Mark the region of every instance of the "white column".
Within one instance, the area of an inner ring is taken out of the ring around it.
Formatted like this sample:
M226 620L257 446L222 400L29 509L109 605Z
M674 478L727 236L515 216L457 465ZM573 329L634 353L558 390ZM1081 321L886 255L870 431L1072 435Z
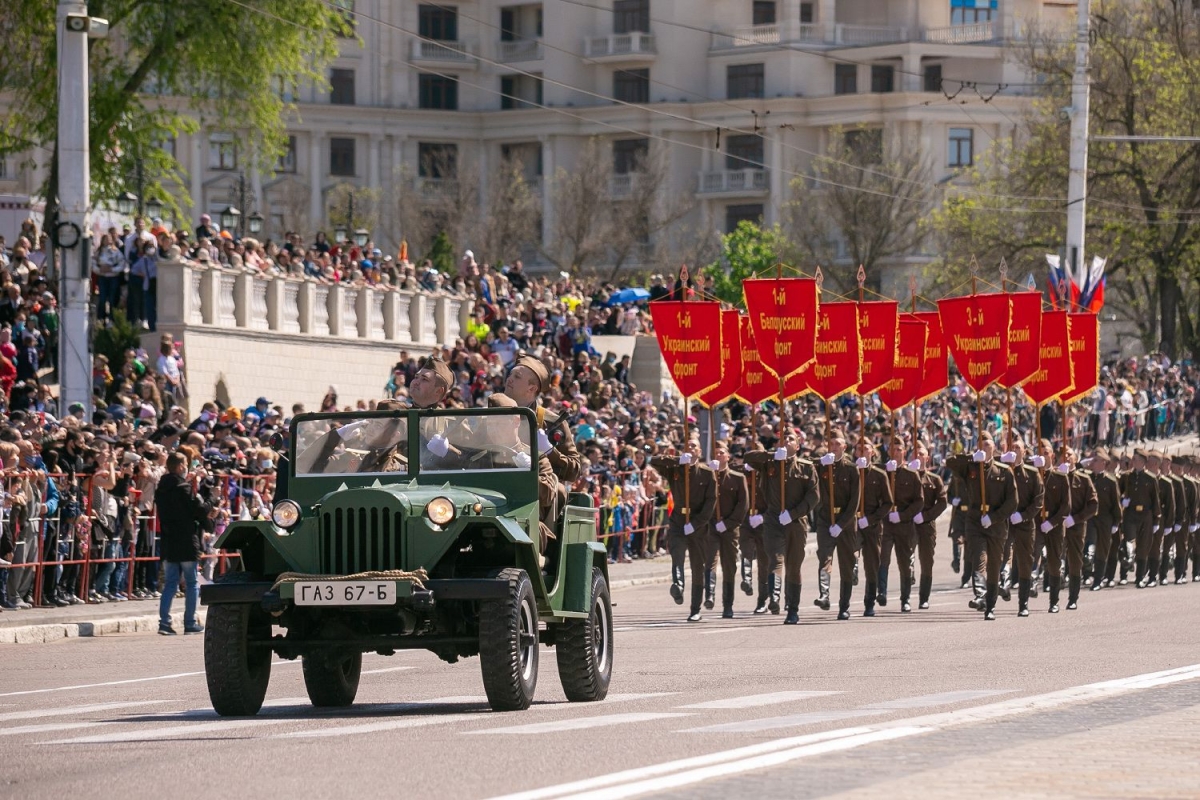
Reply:
M540 138L542 149L542 159L543 169L542 184L543 206L543 238L548 245L552 241L555 222L555 208L554 204L556 159L554 150L555 136L545 136Z
M193 206L197 211L196 216L198 221L199 214L206 212L203 194L203 173L205 165L204 156L204 131L200 130L190 136L189 145L191 153L190 158L190 190Z
M800 12L800 0L782 0L780 12L777 17L777 22L779 26L782 41L789 42L798 39Z
M490 177L489 168L489 146L486 141L482 141L478 144L479 194L478 200L481 215L486 216L488 210ZM490 254L489 258L494 262L497 254Z
M374 189L381 187L381 159L382 137L378 134L371 134L369 138L368 155L368 183L369 187Z
M900 90L908 92L918 92L922 90L923 76L920 54L910 54L902 55L902 66L899 78Z
M823 28L826 41L830 42L834 41L834 28L836 21L836 0L820 0L817 21Z
M314 231L324 227L325 221L322 193L322 183L324 171L324 165L322 157L322 137L314 131L310 139L310 150L308 166L310 181L310 224Z
M769 197L764 210L765 222L768 226L780 222L782 205L785 201L786 183L783 166L783 153L782 130L778 130L775 135L769 138L770 150L767 166L769 170Z
M253 212L261 213L266 206L265 199L263 195L262 178L261 172L256 165L252 162L249 167L249 173L250 189L255 199L253 202L247 202L247 205L252 207L240 209L244 215L248 215ZM269 220L264 225L264 232L267 228Z

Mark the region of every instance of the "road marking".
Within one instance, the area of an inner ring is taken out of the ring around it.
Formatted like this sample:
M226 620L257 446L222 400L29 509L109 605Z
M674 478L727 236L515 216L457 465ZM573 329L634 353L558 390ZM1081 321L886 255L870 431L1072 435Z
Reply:
M397 667L363 671L359 675L368 675L390 673L415 669L415 667L409 666L403 666Z
M488 717L493 712L481 712L468 714L453 714L445 715L433 714L361 724L279 734L275 734L270 738L323 738L353 735L467 721L473 721Z
M753 630L757 626L731 626L729 627L722 627L701 631L700 630L700 635L711 635L736 631Z
M217 717L216 712L210 709L191 709L180 712L166 712L152 716L169 718L188 717L213 720L208 722L200 722L154 728L142 728L115 733L93 735L52 741L47 744L77 744L110 743L154 740L169 737L296 721L296 717L286 716L296 705L308 703L308 698L280 698L264 702L263 709L257 718L227 720ZM103 723L109 725L138 723L146 720L125 720L119 719ZM94 723L74 723L75 727L92 727ZM311 709L305 705L306 712Z
M553 733L635 723L663 719L684 717L690 715L678 713L624 713L571 719L506 727L468 731L463 733L474 735L503 734L530 734Z
M858 709L819 711L776 717L749 720L685 729L680 732L688 733L751 733L841 720L867 716L876 716L883 712L874 710Z
M892 710L910 709L963 702L1013 692L1017 690L963 690L891 700L864 706L863 709Z
M171 701L163 700L150 700L96 704L69 707L51 708L42 708L24 711L0 713L0 722L15 720L30 719L52 716L61 716L92 713L124 708L166 703Z
M52 723L22 726L7 728L0 728L0 736L22 735L26 734L31 735L42 733L55 732L100 726L107 723L99 721L89 722Z
M679 706L683 709L741 709L796 701L799 700L838 694L842 693L835 691L783 691L771 693L751 695Z
M143 682L175 679L203 675L203 671L190 672L115 681L100 683L47 688L1 693L0 697L6 697L75 690L97 688L131 684Z

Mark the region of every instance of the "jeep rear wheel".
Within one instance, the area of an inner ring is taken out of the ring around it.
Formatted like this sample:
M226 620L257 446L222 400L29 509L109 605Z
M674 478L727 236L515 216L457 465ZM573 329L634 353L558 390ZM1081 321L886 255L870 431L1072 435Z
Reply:
M260 710L269 684L272 654L270 647L254 647L249 643L253 640L264 641L270 639L270 622L263 612L250 604L213 604L208 607L204 638L204 656L207 686L214 710L221 716L253 716ZM253 582L257 578L247 573L229 573L217 579L217 583L238 583Z
M602 570L595 568L592 575L590 614L586 619L571 619L560 625L556 639L556 654L560 678L566 697L573 702L599 701L605 698L610 683L613 657L611 602L607 583Z
M539 648L538 641L538 613L532 585L526 571L510 568L501 571L497 577L508 583L508 594L502 599L481 602L479 620L479 646L483 683L491 708L496 711L525 710L531 705L537 681Z
M302 656L302 667L305 686L311 703L316 707L342 707L351 705L355 698L359 684L362 662L362 652L331 649L327 651Z

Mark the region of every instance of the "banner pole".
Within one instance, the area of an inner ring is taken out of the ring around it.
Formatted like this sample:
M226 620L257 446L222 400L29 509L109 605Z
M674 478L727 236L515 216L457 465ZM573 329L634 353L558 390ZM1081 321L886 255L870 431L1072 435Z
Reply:
M981 449L983 426L983 391L976 391L977 417L977 449ZM986 515L988 511L986 484L984 474L985 469L982 465L979 470L979 484L981 500L981 513ZM973 255L971 261L972 288L972 296L977 295L977 277L979 266Z
M782 373L779 377L779 403L780 423L778 447L786 447L786 422L785 379ZM786 466L786 462L780 465L780 507L781 513L786 507L786 489L785 478ZM776 263L776 281L782 280L782 261Z
M911 405L912 426L911 439L913 460L917 459L918 431L918 408L915 396ZM909 281L911 301L910 310L915 316L916 310L916 280L915 275L910 275ZM924 364L924 353L922 353L922 367Z
M1013 391L1011 385L1006 388L1006 414L1007 414L1005 426L1006 430L1006 451L1011 451L1013 444ZM1002 292L1008 293L1007 282L1007 265L1005 260L1002 256L1000 264L1000 271L1002 282Z
M861 392L856 392L860 417L860 441L865 443L865 401ZM863 517L865 510L865 469L860 468L859 483L860 488L859 505L859 517ZM857 275L858 289L858 301L860 305L864 302L865 268L860 264ZM861 332L860 334L860 348L861 346Z
M684 516L686 521L690 523L690 464L684 464ZM690 396L685 394L683 409L683 439L682 446L686 453L690 442L689 436L688 419L690 411ZM681 288L681 302L686 303L688 299L688 270L686 265L682 265L679 271L679 277Z

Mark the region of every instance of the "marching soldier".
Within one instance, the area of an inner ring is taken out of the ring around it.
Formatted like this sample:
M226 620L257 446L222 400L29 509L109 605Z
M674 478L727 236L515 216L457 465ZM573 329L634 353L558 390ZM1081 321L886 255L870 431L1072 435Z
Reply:
M813 603L824 610L830 610L830 578L833 556L836 549L840 576L839 620L847 620L850 616L849 610L860 538L854 523L859 491L859 472L847 454L845 436L839 431L834 431L830 438L828 451L820 458L819 479L822 487L821 500L814 515L816 523L819 594Z
M867 578L864 596L864 617L874 617L878 588L876 582L880 568L882 537L882 524L893 505L887 473L874 464L876 457L875 447L863 436L856 445L856 467L860 471L857 528L862 538L863 570Z
M1064 524L1071 511L1070 483L1068 477L1070 465L1065 462L1044 473L1044 505L1039 529L1043 536L1045 545L1044 573L1046 585L1050 598L1049 613L1058 613L1063 552L1065 535ZM1046 438L1039 441L1039 458L1037 463L1041 465L1052 463L1053 451L1051 443Z
M1064 522L1066 530L1065 540L1068 571L1068 610L1076 610L1082 583L1087 527L1087 522L1097 515L1098 503L1096 491L1090 479L1084 470L1077 468L1077 454L1068 447L1065 454L1065 463L1070 465L1068 480L1070 488L1071 510Z
M687 449L676 458L662 456L652 459L652 464L668 482L674 501L674 507L668 521L668 546L672 563L672 582L670 593L677 604L682 604L685 581L684 560L686 554L692 580L689 622L701 622L701 607L703 596L705 572L708 564L705 535L715 507L716 493L715 475L711 469L699 463L701 446L696 438L687 442Z
M917 455L921 468L920 475L922 487L923 503L921 512L913 519L916 526L918 557L920 565L919 588L919 609L928 609L932 585L932 575L936 545L936 521L948 507L946 487L941 478L929 468L930 459L927 447L923 443L917 442Z
M1167 474L1163 473L1163 465L1166 458L1161 451L1151 451L1148 455L1147 470L1154 475L1158 492L1160 512L1152 528L1152 532L1146 560L1146 572L1137 584L1139 588L1148 588L1156 586L1164 539L1167 532L1172 531L1175 524L1175 506L1174 485Z
M1140 588L1145 578L1149 556L1161 511L1157 479L1148 468L1149 452L1139 449L1134 451L1131 461L1131 469L1120 476L1119 483L1122 497L1124 546L1133 548L1135 563L1135 582ZM1128 583L1128 569L1123 562L1121 571L1120 586Z
M1196 495L1196 501L1193 507L1196 509L1196 517L1193 521L1191 543L1192 571L1192 580L1200 583L1200 462L1193 456L1189 460L1186 470Z
M1111 586L1111 579L1107 577L1108 567L1122 519L1120 490L1116 477L1109 472L1116 462L1105 448L1096 448L1091 459L1091 479L1096 492L1098 504L1097 514L1089 523L1094 530L1095 552L1091 591L1099 591L1107 581Z
M729 469L730 454L727 443L718 440L714 448L714 458L710 466L715 466L716 499L713 521L709 529L707 546L708 562L705 587L706 591L705 608L713 608L713 596L715 592L715 572L718 559L721 565L723 618L733 618L733 602L738 551L738 531L746 516L749 502L744 474Z
M962 480L967 507L966 526L969 549L978 553L975 570L986 574L985 619L995 620L994 606L999 593L999 577L1004 543L1007 536L1009 519L1017 505L1017 490L1012 471L1002 464L993 461L995 446L991 434L983 430L979 438L979 448L969 457L964 454L952 456L947 463L948 468ZM972 608L979 608L979 600L972 600Z
M772 613L778 613L778 590L772 591L772 581L770 575L769 558L763 538L763 518L758 509L760 498L757 485L758 477L756 471L745 465L744 472L749 488L749 512L739 532L739 539L742 561L742 580L741 587L744 593L753 596L757 585L757 601L753 613L762 615L773 609ZM754 564L757 560L758 578L754 582Z
M1025 463L1025 443L1020 437L1014 437L1012 444L1012 469L1017 492L1017 506L1010 516L1010 538L1012 542L1012 567L1017 579L1018 595L1018 617L1029 617L1029 599L1036 596L1032 578L1035 532L1044 503L1044 486L1041 473L1035 466Z
M898 463L903 451L903 443L896 437L892 442L889 451L894 457L887 462L886 466L892 490L893 504L883 524L885 536L890 533L894 547L900 580L901 613L911 613L912 567L916 541L915 517L920 514L924 505L924 495L919 474L920 462L915 459L907 464ZM877 602L881 605L886 605L886 589L881 582Z
M785 624L798 624L798 610L801 587L801 570L807 538L807 517L820 500L820 491L812 463L798 457L799 437L796 430L788 429L783 445L771 453L757 451L746 454L746 463L757 471L759 489L764 496L765 526L764 540L771 559L772 575L777 587L782 573L786 608Z
M1188 511L1187 520L1183 530L1186 534L1186 540L1181 549L1177 541L1176 555L1176 567L1175 572L1177 584L1183 584L1188 582L1187 562L1193 546L1200 517L1200 492L1195 481L1191 475L1194 456L1183 456L1180 469Z
M1188 526L1191 516L1188 505L1183 476L1183 456L1179 455L1172 457L1164 457L1164 471L1169 471L1174 490L1175 524L1165 535L1158 583L1163 586L1170 584L1169 574L1172 564L1170 548L1174 545L1176 558L1181 551L1185 553L1189 535ZM1183 566L1186 570L1186 559Z
M961 504L964 493L961 480L951 473L947 487L950 498L951 517L948 536L951 540L952 550L952 556L951 567L953 572L957 574L961 572L960 588L966 588L969 580L969 574L961 568L964 555L963 548L965 540L965 507Z

